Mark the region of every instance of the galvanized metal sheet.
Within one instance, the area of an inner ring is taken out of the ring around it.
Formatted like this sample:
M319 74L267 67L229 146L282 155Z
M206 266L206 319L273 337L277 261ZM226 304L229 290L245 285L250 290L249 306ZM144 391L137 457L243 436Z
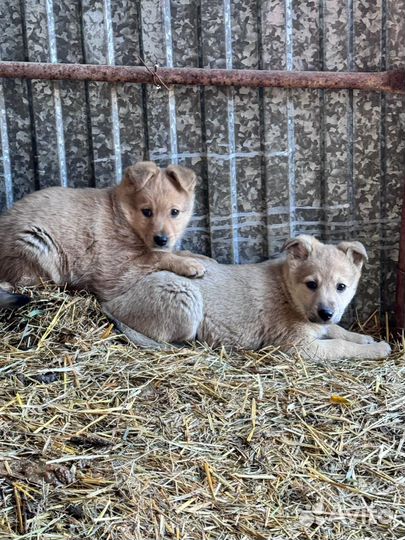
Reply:
M347 91L209 88L178 87L170 90L126 84L3 80L0 84L0 210L8 206L28 192L51 185L84 186L107 186L118 182L128 163L147 158L163 166L173 161L194 168L200 179L195 213L183 243L186 248L211 255L224 262L255 262L274 254L288 236L306 232L331 241L358 237L367 246L370 258L355 306L363 318L376 309L391 310L394 301L395 267L398 254L400 208L405 166L405 106L404 97ZM139 65L141 56L149 66L321 70L378 70L405 66L405 1L334 1L250 0L242 2L227 0L147 0L133 2L129 0L23 0L14 3L0 2L0 57L4 60L130 64Z

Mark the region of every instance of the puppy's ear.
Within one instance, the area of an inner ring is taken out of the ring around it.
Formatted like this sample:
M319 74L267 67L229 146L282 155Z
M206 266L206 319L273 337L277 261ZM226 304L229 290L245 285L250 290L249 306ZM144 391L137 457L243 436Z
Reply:
M298 237L287 240L282 249L282 251L286 251L288 254L297 259L307 259L313 250L313 245L316 239L308 235L299 235Z
M192 192L195 190L197 179L196 175L191 169L176 165L170 165L165 169L166 174L177 190L181 191Z
M337 247L339 250L343 251L354 264L356 266L360 269L363 265L364 262L368 260L368 256L365 248L363 244L358 241L354 241L350 242L343 241L338 244Z
M139 162L134 165L127 167L124 172L124 176L122 184L128 185L135 187L137 191L143 189L148 181L159 173L159 169L156 164L150 161L142 161L144 162Z

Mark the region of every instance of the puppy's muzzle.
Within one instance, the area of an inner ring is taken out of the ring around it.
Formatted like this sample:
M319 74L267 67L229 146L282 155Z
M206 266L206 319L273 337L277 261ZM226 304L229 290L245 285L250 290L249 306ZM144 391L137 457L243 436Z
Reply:
M153 239L154 239L155 244L160 247L164 247L167 245L169 240L167 236L165 235L155 235Z
M334 314L334 312L332 309L328 308L321 308L319 309L318 310L318 315L319 317L323 322L327 322L331 320Z

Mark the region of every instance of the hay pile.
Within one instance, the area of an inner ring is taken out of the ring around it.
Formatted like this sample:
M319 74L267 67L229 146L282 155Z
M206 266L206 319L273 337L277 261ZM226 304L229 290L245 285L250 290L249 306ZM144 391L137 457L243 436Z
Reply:
M0 314L0 410L1 414L0 509L0 538L72 539L89 538L117 540L182 539L316 539L405 538L405 492L404 355L399 351L386 360L320 363L291 358L271 349L258 353L228 354L199 347L174 353L139 351L114 333L92 297L49 289L34 292L38 301L15 313Z

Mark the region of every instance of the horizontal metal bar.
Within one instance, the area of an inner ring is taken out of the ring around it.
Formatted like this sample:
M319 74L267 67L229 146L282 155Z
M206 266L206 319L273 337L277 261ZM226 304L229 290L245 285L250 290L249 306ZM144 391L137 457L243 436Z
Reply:
M397 70L382 72L323 72L309 71L305 72L283 71L186 68L173 68L159 67L155 72L147 67L141 66L117 66L82 64L61 64L18 62L0 62L0 77L9 78L60 80L102 81L113 83L122 82L173 85L226 86L302 88L325 89L354 89L370 91L405 94L405 70Z

